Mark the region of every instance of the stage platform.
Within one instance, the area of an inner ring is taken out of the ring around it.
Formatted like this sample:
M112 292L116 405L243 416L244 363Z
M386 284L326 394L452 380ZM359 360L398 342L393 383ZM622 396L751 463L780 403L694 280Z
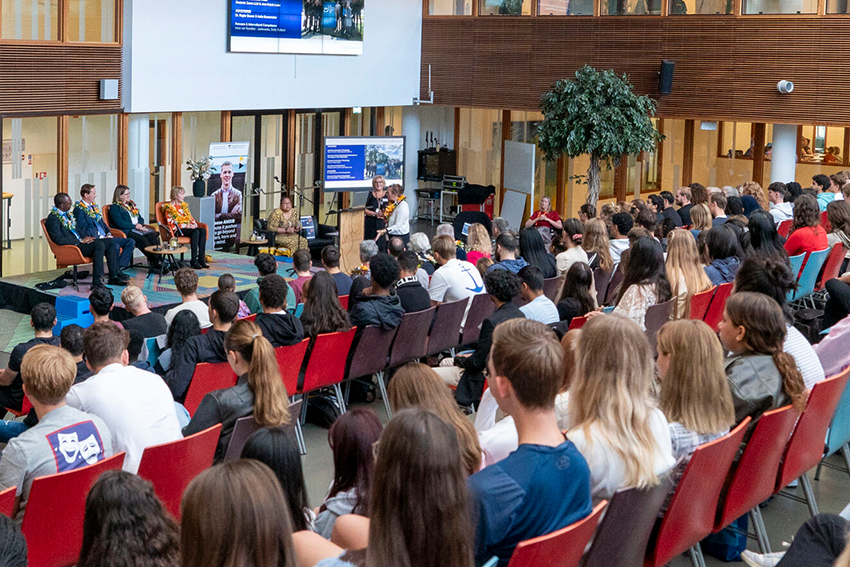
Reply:
M66 273L64 268L24 275L0 278L0 296L3 308L22 313L29 313L33 305L44 301L55 303L56 297L65 296L87 297L90 293L91 277L79 281L79 291L75 290L70 279L66 280L67 284L64 288L43 291L36 288L37 284L52 281ZM199 278L198 296L202 299L216 291L218 279L222 274L229 273L236 279L237 293L241 298L255 285L259 275L253 263L254 257L213 251L208 253L213 259L209 269L197 271ZM173 280L173 276L169 274L163 276L161 282L157 284L158 274L149 275L147 269L139 267L125 270L132 284L141 288L147 297L150 310L163 313L181 301ZM128 317L119 298L124 286L109 286L112 290L116 301L112 318L119 321ZM278 257L278 273L287 279L293 278L291 259ZM90 270L90 266L80 266L81 270ZM145 263L144 259L137 258L136 262Z

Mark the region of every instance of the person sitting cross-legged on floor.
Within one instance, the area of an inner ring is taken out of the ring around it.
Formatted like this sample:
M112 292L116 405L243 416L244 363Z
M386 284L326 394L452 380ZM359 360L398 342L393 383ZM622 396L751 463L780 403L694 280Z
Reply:
M76 366L71 355L59 347L42 344L32 348L24 358L21 369L24 377L24 389L32 403L40 422L10 441L3 451L3 456L0 460L0 488L5 489L16 486L17 492L14 517L19 521L23 517L32 483L35 478L57 473L74 470L102 460L113 455L112 436L109 428L101 418L66 405L66 395L72 386L76 372ZM119 329L112 326L115 332L122 333Z

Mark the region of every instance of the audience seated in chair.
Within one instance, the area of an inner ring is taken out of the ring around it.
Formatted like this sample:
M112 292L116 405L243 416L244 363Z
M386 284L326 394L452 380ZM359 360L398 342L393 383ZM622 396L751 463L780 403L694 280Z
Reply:
M620 290L614 313L626 317L636 323L641 329L645 330L645 316L648 308L659 303L663 303L671 299L670 283L667 279L663 253L659 241L649 237L640 237L629 251L625 267L625 275Z
M159 336L167 333L168 323L162 314L153 312L148 308L147 298L139 287L131 285L125 288L121 294L121 301L124 305L126 311L132 315L132 317L122 322L124 328L128 330L136 330L145 338L150 338Z
M172 362L178 355L179 351L184 348L187 342L190 338L201 334L200 324L195 313L189 310L184 310L177 314L167 329L165 349L159 355L154 365L155 372L161 376L165 376L166 372L171 368Z
M128 350L128 365L149 372L155 373L148 360L139 360L139 358L143 349L145 338L137 331L133 330L128 332L129 338L127 350Z
M330 245L322 249L321 256L321 261L324 268L333 278L337 287L337 292L339 296L348 296L351 288L352 282L351 278L340 270L340 251L336 246Z
M216 291L209 298L208 316L214 326L206 333L191 337L179 351L176 356L172 355L170 369L166 371L164 378L175 400L182 403L184 401L196 367L200 363L220 363L228 360L225 344L225 335L236 318L238 310L238 297L234 293L223 291Z
M129 267L132 262L135 248L135 242L128 238L114 237L105 221L101 212L95 201L97 193L95 186L91 184L83 184L80 190L81 200L75 203L73 212L79 235L84 238L89 237L96 239L106 239L107 245L115 248L119 255L119 272L125 268Z
M74 384L80 383L90 376L91 372L86 363L83 356L84 352L84 329L78 325L72 324L64 327L60 334L60 346L65 350L69 352L73 358L77 369Z
M119 322L112 320L110 317L114 302L114 297L111 289L105 286L92 290L89 296L90 308L95 323L104 322L109 322L122 329L125 327Z
M25 356L21 368L24 379L23 387L33 405L39 420L38 424L9 441L0 460L0 490L17 486L15 519L22 520L32 483L35 478L72 470L103 460L113 455L112 434L102 418L68 406L65 399L73 383L76 372L76 366L70 354L57 346L43 344L32 347ZM123 332L115 327L111 326L115 333Z
M276 274L272 274L262 278L259 285L259 300L262 310L256 321L262 331L263 335L267 338L274 348L291 345L301 342L305 337L303 325L299 319L287 311L288 304L287 300L289 287L283 277Z
M45 344L56 346L60 346L60 340L52 334L53 327L57 324L55 307L48 303L39 303L32 308L30 324L34 332L34 338L24 343L18 344L12 351L7 367L0 375L0 406L11 410L20 411L23 403L24 393L22 388L23 382L21 375L21 363L26 353L35 346Z
M236 282L234 276L228 273L225 273L220 276L217 283L219 291L227 291L232 293L236 293ZM251 312L246 303L240 299L239 304L239 310L237 316L238 319L244 318L250 316Z
M190 268L181 268L174 274L174 283L181 296L181 304L168 310L165 316L166 322L170 325L176 314L184 310L191 310L197 317L202 329L208 327L212 324L209 319L208 308L206 304L198 298L197 294L198 284L198 277L194 269Z
M400 255L406 251L405 241L398 237L393 237L389 240L387 252L398 261L400 261ZM423 269L418 267L418 262L414 274L414 275L418 282L426 289L428 288L430 278L427 272Z
M170 391L162 379L152 373L128 366L127 333L110 323L96 323L87 329L84 335L84 352L87 363L94 374L84 382L74 385L66 397L68 405L101 418L111 432L115 452L126 452L123 469L129 472L136 472L145 447L178 440L182 437L175 408Z
M322 271L317 273L305 286L303 294L304 302L304 309L300 319L304 329L305 335L314 340L320 334L350 331L351 327L348 312L341 306L334 281L332 275Z
M351 310L355 301L360 295L363 290L371 285L371 273L369 267L372 258L380 252L377 243L372 240L365 240L360 242L359 251L361 266L351 272L351 277L353 281L349 291L349 311Z
M625 212L619 212L612 216L610 229L609 252L613 262L615 265L620 263L622 253L630 247L628 236L634 225L634 221L630 214Z
M45 221L45 227L52 241L59 246L68 245L77 247L83 256L92 259L92 288L104 285L101 279L104 274L104 256L109 270L108 284L122 286L128 282L129 278L120 273L118 247L108 239L102 239L84 235L78 226L71 209L73 204L70 196L66 193L57 193L54 197L54 206Z
M516 273L528 264L525 259L521 257L517 257L519 249L519 244L518 240L514 234L507 232L501 234L496 238L495 245L495 263L488 268L488 271L499 269L504 269Z
M302 294L305 283L309 281L312 277L311 266L312 268L312 260L309 250L302 249L296 250L293 254L293 268L295 272L296 278L289 281L289 287L294 290L296 304L303 303L302 298Z
M188 425L182 429L184 437L198 433L220 423L222 427L214 458L217 463L224 459L237 419L251 415L263 427L278 427L290 423L291 419L288 404L288 397L271 344L263 337L257 324L251 321L238 321L227 331L223 345L228 363L239 378L235 386L206 394ZM221 300L217 299L210 302L218 304ZM231 295L227 292L215 292Z
M433 253L439 268L431 278L429 289L429 294L433 305L463 300L485 291L483 281L476 267L468 262L459 259L454 256L456 249L454 241L448 236L442 235L435 238L433 242ZM466 320L471 304L471 300L467 304L461 324L461 328Z
M402 307L406 313L422 311L431 307L430 297L427 284L428 276L424 276L427 283L423 285L417 276L418 272L425 272L419 266L419 260L415 253L408 251L402 251L397 259L401 276L395 285L395 291L401 302Z
M556 305L543 293L544 280L542 272L535 266L530 265L521 269L518 274L521 281L521 296L527 303L519 308L527 319L534 320L546 324L557 323L560 319Z
M399 263L388 254L380 253L370 259L371 287L364 289L349 312L350 321L353 326L360 327L371 325L378 325L387 330L396 329L401 323L404 312L399 297L390 295L392 285L399 279Z
M273 274L277 274L277 260L271 254L265 253L260 253L254 260L254 264L259 273L259 277L257 281L258 286L249 290L245 297L245 302L252 314L262 313L263 309L259 299L259 284L264 277ZM291 313L295 311L297 304L295 294L291 287L287 286L286 301L287 310Z
M568 327L573 318L585 316L590 312L596 310L597 304L593 296L593 273L587 263L577 262L570 267L560 292L556 306L558 313L559 320Z

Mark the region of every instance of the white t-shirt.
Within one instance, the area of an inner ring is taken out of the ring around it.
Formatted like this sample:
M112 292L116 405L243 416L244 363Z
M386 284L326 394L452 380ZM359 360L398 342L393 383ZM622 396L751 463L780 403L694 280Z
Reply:
M471 263L452 258L434 272L431 278L429 289L429 294L432 301L449 303L467 298L485 292L483 281L477 268ZM466 318L471 304L470 300L466 308L461 325L465 324Z
M474 426L478 434L483 456L483 466L489 466L505 458L518 448L518 433L513 418L508 415L496 423L496 416L498 405L489 388L483 393L475 419Z
M165 316L166 321L169 326L178 312L185 310L190 310L195 313L199 321L201 328L206 328L212 326L209 317L209 313L208 306L203 302L198 300L183 303L168 310Z
M133 473L137 472L142 453L146 447L174 441L183 438L171 393L164 381L158 375L130 366L126 367L117 363L106 366L99 373L72 387L66 398L67 405L102 418L112 435L112 445L115 453L126 451L123 470Z
M589 263L588 260L588 256L585 250L579 246L577 246L561 253L556 256L556 260L558 275L565 275L572 265L577 262Z
M609 245L609 250L614 264L618 264L620 261L622 252L623 252L630 247L629 239L614 239L610 240Z
M388 221L387 231L389 235L402 235L409 234L409 206L406 200L398 203Z
M602 499L609 499L619 490L625 488L625 469L624 464L613 448L603 437L595 432L596 426L591 426L589 430L590 441L582 429L576 429L569 432L567 436L576 446L585 458L590 468L591 494L595 501ZM669 470L675 463L672 453L672 443L667 421L663 413L658 409L653 409L649 416L649 427L661 451L655 451L653 467L655 473L659 475Z
M782 350L793 357L802 376L807 389L811 389L815 384L825 379L825 373L821 362L814 349L804 336L797 329L791 325L787 325L787 334L785 342Z
M554 303L544 295L541 295L530 302L520 307L520 311L524 314L527 319L533 320L545 324L553 324L559 322L560 318L556 307Z

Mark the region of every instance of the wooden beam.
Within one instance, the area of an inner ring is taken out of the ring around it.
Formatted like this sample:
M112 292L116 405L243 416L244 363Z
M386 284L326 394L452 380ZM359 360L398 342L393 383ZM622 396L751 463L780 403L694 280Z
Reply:
M555 206L556 210L562 218L568 218L573 215L567 214L566 209L567 198L566 197L566 187L567 183L566 168L566 163L569 158L562 155L558 159L556 163L556 183Z
M118 117L117 163L118 167L117 178L118 184L127 184L129 180L129 119L130 115L122 112Z
M231 111L222 111L221 113L220 140L222 142L230 142L232 137L231 120Z
M664 146L664 141L657 142L656 151L656 165L657 163L656 180L659 188L661 188L663 184L663 168ZM657 124L658 131L662 134L664 134L664 119L658 119ZM643 181L641 181L641 193L648 189L643 186ZM671 192L675 192L676 188L671 188Z
M378 107L375 109L376 115L376 129L375 136L383 136L386 121L385 114L385 107Z
M182 171L182 129L183 119L182 112L172 112L171 139L171 186L177 186L181 185Z
M615 168L614 185L614 194L616 202L625 201L626 199L626 189L628 174L628 155L623 155L620 160L620 164Z
M497 203L494 205L502 214L500 209L504 193L504 185L505 169L504 165L505 141L510 140L511 138L511 110L502 110L501 134L500 167L500 181L497 196Z
M684 127L684 144L683 153L682 176L682 185L685 186L693 182L694 145L695 121L691 120L685 120Z
M752 179L763 186L764 176L765 149L766 123L753 123L753 139L754 143L753 154L753 164Z
M57 192L68 192L69 184L69 115L57 116L58 123L57 128L58 133L57 164Z
M459 147L460 133L460 108L455 106L454 111L453 136L452 148L457 151ZM846 144L845 148L849 147Z
M286 126L287 148L287 154L285 157L287 165L286 178L286 188L292 188L295 182L295 169L296 157L298 150L296 146L296 124L297 126L296 113L293 109L288 112L288 118Z

